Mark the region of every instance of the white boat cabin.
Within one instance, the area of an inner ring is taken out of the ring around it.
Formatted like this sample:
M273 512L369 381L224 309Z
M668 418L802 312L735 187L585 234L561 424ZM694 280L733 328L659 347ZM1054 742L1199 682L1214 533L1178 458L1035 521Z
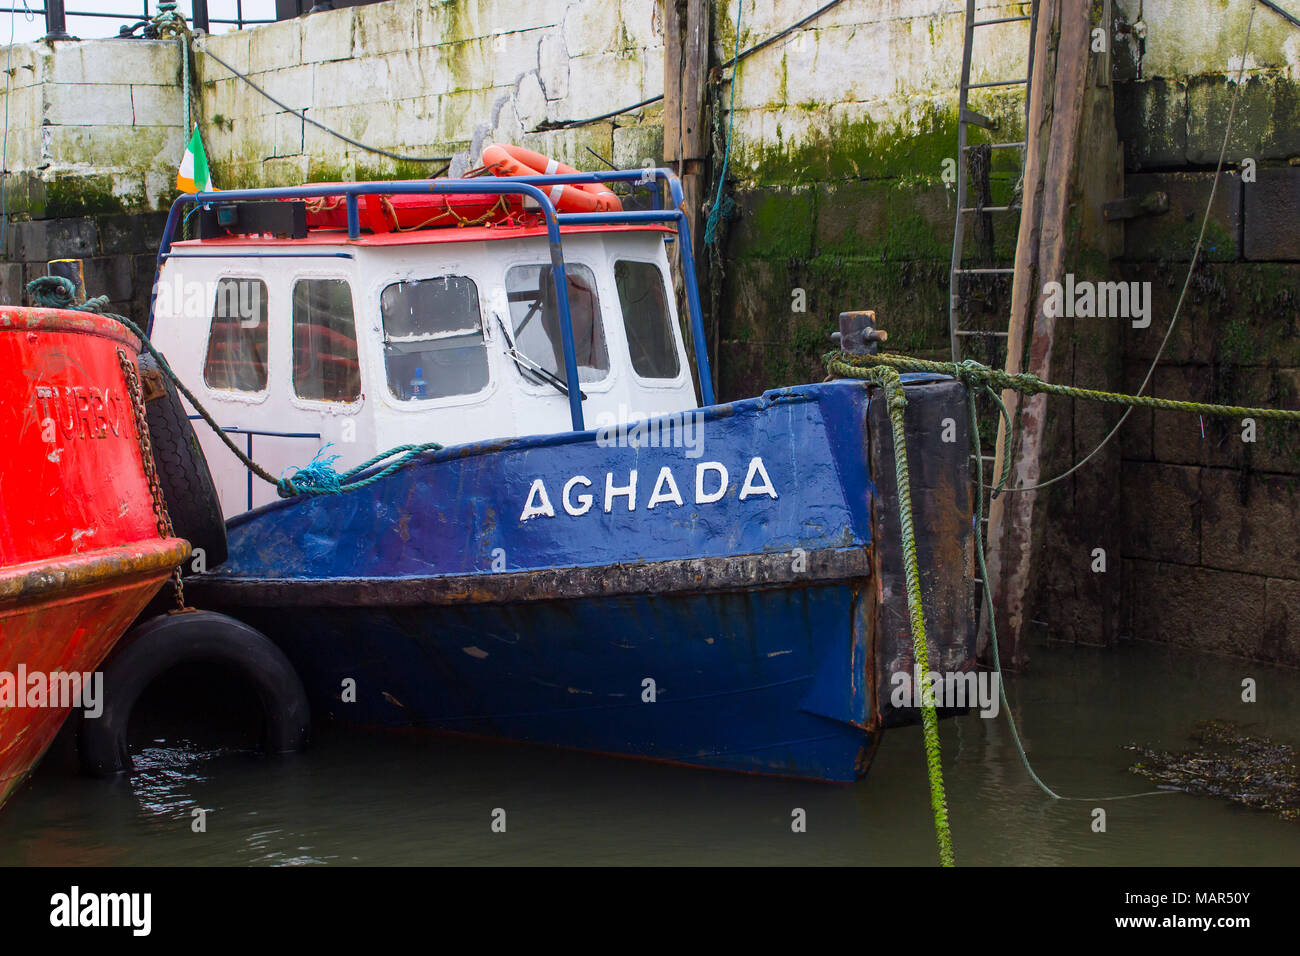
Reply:
M340 472L397 445L435 441L448 446L487 439L564 432L572 429L549 246L544 227L494 227L393 232L347 240L345 232L314 232L303 239L231 237L173 243L164 261L155 298L152 338L178 375L237 442L274 475L308 464L324 445ZM564 226L563 249L585 427L622 423L697 408L696 392L678 319L665 244L675 233L661 225L603 225ZM252 477L208 427L196 428L227 517L277 499L276 490Z

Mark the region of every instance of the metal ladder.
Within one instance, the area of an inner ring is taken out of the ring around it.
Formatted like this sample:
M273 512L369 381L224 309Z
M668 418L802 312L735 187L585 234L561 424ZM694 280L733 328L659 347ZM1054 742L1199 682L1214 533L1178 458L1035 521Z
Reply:
M992 131L998 127L997 121L970 108L969 95L972 90L1021 86L1025 89L1025 129L1028 130L1029 93L1034 63L1034 37L1039 7L1038 0L1026 0L1032 11L1028 14L977 19L976 0L966 0L964 40L960 83L957 133L958 155L956 175L957 203L950 274L949 323L952 360L958 363L969 357L968 343L975 339L984 345L980 359L997 367L1004 365L1008 330L962 328L964 285L969 289L970 280L1014 275L1014 266L993 266L967 267L963 261L967 216L1018 213L1019 205L983 205L982 201L970 202L968 178L971 154L983 145L968 143L968 129L973 126ZM996 29L1002 25L1028 22L1030 38L1025 76L971 84L972 55L977 30ZM982 485L993 484L985 469L991 471L994 460L993 448L986 447L981 462L972 461L972 469L978 469ZM1025 140L987 143L990 154L997 150L1020 149L1023 174ZM984 516L986 540L989 508L986 501ZM981 589L984 582L976 581Z
M963 360L962 338L972 336L995 336L1004 338L1009 334L1006 329L993 332L961 328L961 276L990 276L1014 274L1014 267L963 268L966 216L977 214L1008 213L1019 210L1017 206L993 206L969 205L968 186L969 155L977 146L968 143L968 127L975 126L988 130L996 129L998 122L969 108L970 90L1017 86L1025 87L1025 113L1027 127L1029 95L1034 56L1032 40L1038 11L1038 0L1031 0L1031 14L978 20L976 12L976 0L966 0L965 25L958 117L957 207L950 275L949 324L953 361L959 362ZM1031 25L1026 77L971 84L970 78L976 30L1021 21ZM988 143L990 150L1022 149L1022 167L1025 140L1009 142Z

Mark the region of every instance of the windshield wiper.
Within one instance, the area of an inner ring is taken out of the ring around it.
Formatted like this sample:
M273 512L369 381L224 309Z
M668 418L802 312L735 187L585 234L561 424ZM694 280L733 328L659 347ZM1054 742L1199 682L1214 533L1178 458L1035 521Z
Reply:
M498 324L501 329L507 345L506 354L513 360L520 372L526 376L532 376L533 381L550 385L566 396L570 393L565 381L537 363L517 349L499 314L495 316ZM580 398L585 401L588 397L579 389Z

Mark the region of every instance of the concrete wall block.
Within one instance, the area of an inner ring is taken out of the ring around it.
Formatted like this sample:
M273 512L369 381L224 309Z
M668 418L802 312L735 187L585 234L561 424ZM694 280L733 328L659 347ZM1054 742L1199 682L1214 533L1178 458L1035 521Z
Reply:
M91 218L36 220L13 224L12 254L14 259L44 264L49 260L57 258L82 258L95 255L99 248L97 223Z
M665 160L663 156L664 138L662 125L655 124L645 126L616 128L613 132L613 153L611 160L618 168L643 168L648 162L656 167L664 165Z
M551 0L540 0L536 3L520 4L512 0L478 0L469 4L461 0L439 1L417 5L414 18L419 46L432 46L488 36L504 29L527 30L556 27L561 23L568 7L575 4L598 3L602 0ZM363 16L371 13L378 5L360 8Z
M1300 490L1294 477L1244 473L1208 468L1202 475L1203 515L1202 538L1202 562L1210 567L1300 580Z
M440 143L461 142L468 143L478 125L490 123L496 102L503 96L509 97L511 89L489 89L452 92L436 98L435 133L434 141Z
M570 55L574 57L612 52L623 48L622 21L619 5L598 0L584 0L568 6L563 17L563 32L565 45Z
M309 169L309 159L304 155L297 156L268 158L261 166L263 179L270 185L295 185L307 182Z
M167 217L167 212L154 212L101 216L96 219L99 239L99 250L106 256L112 256L139 253L143 250L156 249L160 244Z
M1244 253L1246 259L1272 261L1300 261L1300 167L1258 169L1256 182L1245 184L1245 234Z
M1229 3L1196 5L1176 0L1144 0L1140 5L1140 16L1147 26L1143 71L1148 75L1193 75L1207 73L1228 73L1236 70L1249 11L1247 7ZM1253 22L1248 68L1283 65L1286 61L1285 45L1294 37L1294 27L1276 15L1260 16L1265 10L1257 9ZM1139 11L1132 11L1129 18L1136 19Z
M414 89L424 95L436 96L451 89L453 85L450 48L444 47L420 47L415 53L419 83ZM401 82L407 78L402 66L390 64L390 69L394 69L393 76ZM399 89L394 92L400 96L410 95L411 90Z
M1240 92L1225 160L1236 165L1249 156L1258 160L1284 160L1300 154L1300 101L1294 82L1279 71L1269 74L1252 76L1248 73ZM1217 76L1197 76L1188 82L1188 112L1187 163L1211 165L1217 162L1236 86L1235 77Z
M304 123L303 136L303 152L317 161L333 164L346 164L347 154L355 149L316 126ZM363 111L348 107L333 108L313 108L307 112L308 117L332 129L356 139L365 126Z
M523 137L522 145L555 159L562 163L581 169L595 168L598 164L587 150L587 146L602 156L610 156L612 151L612 139L611 128L604 123L590 126L531 134Z
M1149 464L1125 462L1121 474L1123 509L1123 557L1167 561L1188 565L1200 563L1200 468L1153 463Z
M49 84L44 87L44 115L46 123L53 125L92 126L105 125L132 125L134 121L130 84L84 83L80 84Z
M1144 328L1134 328L1131 321L1123 324L1123 351L1126 359L1150 361L1157 354L1178 300L1184 276L1185 265L1170 266L1141 263L1123 265L1116 278L1121 281L1149 283L1152 323ZM1188 296L1161 359L1162 363L1209 363L1215 354L1212 336L1218 334L1203 318L1212 307L1199 292Z
M372 56L413 49L418 45L418 28L416 19L411 16L411 4L372 5L359 8L355 19L353 56Z
M548 118L548 102L536 72L531 72L521 76L512 96L512 105L519 121L525 129L534 129Z
M277 70L257 76L254 81L271 96L293 109L303 110L323 101L315 96L317 70L329 71L335 69L334 65L305 64ZM246 110L250 108L257 113L266 113L276 111L280 108L238 80L244 88L245 102L240 105ZM327 101L332 105L341 105L333 101Z
M274 149L273 156L277 158L300 155L304 150L306 124L299 115L288 111L278 113L273 117L274 129Z
M1238 259L1242 219L1240 211L1243 187L1239 173L1232 171L1221 174L1215 187L1215 173L1155 173L1131 174L1125 177L1125 197L1138 198L1164 192L1169 198L1169 212L1139 216L1124 221L1125 244L1124 255L1127 260L1190 262L1212 187L1215 193L1202 250L1203 258L1210 261L1229 261Z
M390 98L394 100L437 95L442 90L434 82L435 78L425 74L422 52L413 48L405 51L387 54L381 57L388 77L389 91Z
M1265 641L1264 617L1265 599L1265 577L1153 561L1133 560L1124 562L1124 570L1131 596L1132 636L1210 652L1254 656L1272 643Z
M816 246L819 252L844 251L876 242L888 231L890 216L890 192L894 187L892 183L882 182L848 181L840 183L820 183L816 188ZM747 227L747 232L755 234L758 223Z
M546 32L539 41L538 50L538 76L547 97L551 99L563 99L568 95L570 73L568 52L565 47L562 31L555 30Z
M248 31L249 41L250 68L256 72L278 69L283 66L305 62L302 53L302 17L264 25Z
M180 67L179 45L175 40L150 40L109 38L58 44L43 60L43 82L59 84L101 83L111 80L126 80L133 83L168 86L177 84Z
M1289 580L1269 578L1265 585L1264 631L1260 644L1262 659L1293 665L1300 664L1300 582Z
M538 51L541 38L552 31L508 29L495 32L488 36L467 41L462 45L464 49L474 51L475 56L483 58L484 65L481 73L472 74L473 78L483 85L499 85L513 81L521 70L534 68L538 61Z
M893 30L887 21L846 27L836 27L812 31L812 39L801 52L798 43L791 44L785 49L786 67L783 75L780 70L763 69L756 57L741 65L741 94L746 103L825 103L828 99L838 102L887 99L899 91L900 77L893 63ZM828 78L833 85L835 93L828 98ZM744 92L747 84L751 86L750 93ZM782 84L786 95L781 95Z
M435 141L437 126L436 102L430 97L414 97L397 101L392 104L394 112L394 127L397 132L399 145L404 147L403 152L421 156L429 155L429 144Z
M301 38L302 62L325 62L349 59L353 54L355 24L357 9L350 7L315 13L300 19L302 31Z
M661 5L653 0L630 0L619 5L623 41L629 49L643 51L652 51L662 49L664 42L664 25Z
M1184 464L1223 467L1239 467L1244 461L1243 446L1239 439L1240 431L1234 420L1175 411L1157 411L1152 414L1152 456L1158 461ZM1198 365L1160 365L1155 371L1148 393L1176 400L1212 403L1224 400L1214 367Z
M390 98L390 92L387 60L370 61L350 60L317 64L314 75L313 100L316 104L328 104L332 107L381 104L387 103Z
M641 100L659 91L659 86L647 93L643 64L611 54L594 54L575 57L570 63L569 95L551 106L552 119L582 119L602 114Z
M183 93L179 87L169 87L146 85L131 85L131 96L133 123L136 127L161 126L182 127L184 119Z
M254 71L251 55L251 37L255 30L233 31L215 36L211 35L194 41L194 48L199 65L204 80L218 80L231 76L225 67L213 61L202 62L202 52L209 49L237 71L246 75Z
M1154 76L1151 80L1115 84L1117 134L1124 147L1126 169L1134 171L1153 166L1177 166L1186 163L1187 145L1187 87L1186 82Z
M86 293L88 297L108 295L110 300L117 302L130 301L134 295L134 286L130 256L122 255L90 258L83 260Z
M0 304L9 305L24 305L25 293L24 272L23 265L17 262L0 262Z
M120 181L123 170L170 167L173 177L188 138L179 127L136 127L129 125L104 125L100 126L54 126L45 128L49 135L49 148L53 171L64 169L84 176L86 156L95 156L95 171ZM131 186L117 180L113 186L130 191Z

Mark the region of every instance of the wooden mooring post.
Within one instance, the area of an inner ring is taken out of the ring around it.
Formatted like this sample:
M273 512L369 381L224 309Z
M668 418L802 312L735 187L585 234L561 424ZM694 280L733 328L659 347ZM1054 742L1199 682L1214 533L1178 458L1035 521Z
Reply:
M707 163L710 144L707 101L710 23L709 0L665 0L664 96L664 160L677 174L682 184L685 206L691 226L691 240L696 262L696 279L702 289L707 287L704 266L708 258L703 248L704 220L701 212L707 185ZM706 327L714 334L712 345L716 349L716 317L710 316ZM684 300L679 286L679 314L685 315ZM714 355L713 366L716 386L717 363ZM690 334L687 326L683 334Z
M1077 370L1058 335L1058 319L1044 310L1047 283L1062 281L1067 267L1084 247L1114 252L1114 231L1100 224L1102 202L1122 190L1122 172L1114 130L1112 93L1108 85L1110 25L1104 23L1106 55L1098 61L1094 43L1091 0L1041 0L1035 38L1035 56L1027 121L1024 189L1015 263L1006 370L1015 374L1026 370L1045 380L1069 380ZM1043 549L1046 502L1036 490L1001 493L990 505L988 569L1002 664L1012 670L1024 665L1031 587ZM1013 424L1012 436L1000 422L993 473L1000 476L1008 454L1013 457L1009 488L1032 488L1057 473L1044 471L1043 461L1062 457L1047 454L1047 448L1069 447L1072 439L1045 441L1048 397L1006 391L1001 394ZM1117 613L1118 594L1107 591L1099 598ZM1102 486L1087 486L1083 496L1091 500L1103 494ZM1055 422L1073 423L1070 410L1063 409ZM987 646L988 620L982 622L981 647ZM1086 581L1082 589L1111 587L1110 580L1101 585ZM1118 332L1113 328L1104 332L1111 347ZM1112 489L1119 475L1105 475L1104 479ZM1088 506L1075 500L1075 510ZM1100 616L1109 621L1109 607ZM1085 593L1083 600L1099 599Z

